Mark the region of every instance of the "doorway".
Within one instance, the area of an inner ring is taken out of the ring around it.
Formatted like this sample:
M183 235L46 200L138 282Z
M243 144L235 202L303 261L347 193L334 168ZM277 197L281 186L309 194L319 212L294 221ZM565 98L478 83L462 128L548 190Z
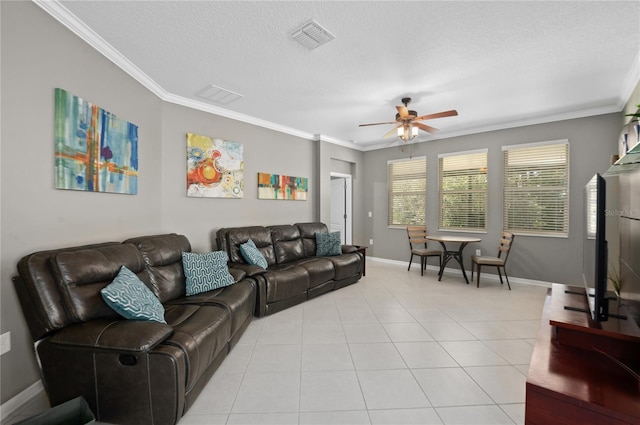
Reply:
M330 231L340 231L342 244L352 244L352 176L349 174L330 172L331 184L331 198L330 209L331 213L330 220Z

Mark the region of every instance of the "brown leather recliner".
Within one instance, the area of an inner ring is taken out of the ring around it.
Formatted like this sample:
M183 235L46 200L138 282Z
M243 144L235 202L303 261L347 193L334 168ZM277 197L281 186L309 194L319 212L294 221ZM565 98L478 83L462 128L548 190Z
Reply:
M257 282L257 291L256 316L268 315L300 303L308 299L338 288L357 282L363 274L364 256L352 245L342 245L342 255L330 256L316 256L316 232L328 232L327 226L320 222L310 222L291 225L263 226L253 226L219 229L216 234L217 248L228 252L230 268L241 269ZM268 262L267 270L248 264L240 252L240 245L246 243L250 238Z
M14 284L33 339L44 385L53 406L78 396L84 396L98 420L118 424L153 425L175 424L191 405L252 319L256 297L256 284L241 271L231 270L236 282L231 286L191 296L185 296L185 278L182 266L182 252L192 251L188 239L182 235L169 234L134 238L121 243L113 242L38 252L26 256L20 260ZM102 300L100 290L113 280L123 264L133 272L150 288L163 304L167 324L123 319Z

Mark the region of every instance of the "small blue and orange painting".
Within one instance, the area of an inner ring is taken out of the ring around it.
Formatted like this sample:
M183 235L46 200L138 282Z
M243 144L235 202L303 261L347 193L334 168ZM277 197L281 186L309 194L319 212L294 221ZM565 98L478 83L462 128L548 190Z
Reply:
M266 173L258 173L258 199L264 199L287 200L307 200L308 186L308 178L288 176Z
M127 121L60 88L55 88L55 188L60 189L128 194L137 194L138 178L138 126Z

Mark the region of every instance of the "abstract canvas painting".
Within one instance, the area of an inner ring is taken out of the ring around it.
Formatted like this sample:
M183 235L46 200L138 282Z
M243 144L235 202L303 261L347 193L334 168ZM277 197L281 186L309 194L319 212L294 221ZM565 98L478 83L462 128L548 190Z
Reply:
M191 133L187 133L187 196L194 197L237 198L242 198L244 193L243 156L243 144Z
M258 199L265 199L288 200L307 200L308 184L308 179L303 177L296 177L265 173L258 173Z
M130 194L136 194L138 183L138 127L91 103L69 93L62 89L55 88L55 187L59 189Z

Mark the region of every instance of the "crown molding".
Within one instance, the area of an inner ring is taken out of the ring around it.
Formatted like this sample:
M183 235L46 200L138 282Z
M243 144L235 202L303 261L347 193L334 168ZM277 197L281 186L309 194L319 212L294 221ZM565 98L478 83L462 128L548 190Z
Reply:
M620 111L624 109L627 103L630 99L636 87L640 82L640 50L637 54L634 62L631 69L630 69L624 82L621 93L618 106Z
M66 8L56 0L31 0L38 6L83 40L100 53L161 99L168 93L158 84L124 56Z
M320 141L338 145L352 149L362 151L364 150L364 146L356 144L356 142L350 142L335 138L326 135L320 134L314 134L314 141Z
M209 113L242 122L262 127L282 133L287 134L309 140L315 140L315 135L304 131L281 125L272 122L236 112L203 102L187 98L169 93L160 98L164 101Z

